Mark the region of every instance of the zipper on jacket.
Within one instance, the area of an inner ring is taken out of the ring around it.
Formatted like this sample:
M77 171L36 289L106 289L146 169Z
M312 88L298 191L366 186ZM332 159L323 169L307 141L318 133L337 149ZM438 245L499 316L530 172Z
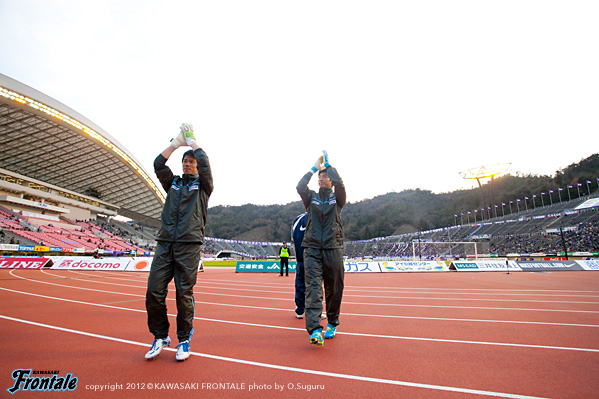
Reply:
M173 241L175 241L177 237L177 233L179 220L179 209L182 195L183 185L183 180L182 180L181 184L181 188L179 191L178 189L179 193L176 210L176 222L174 231L173 236Z

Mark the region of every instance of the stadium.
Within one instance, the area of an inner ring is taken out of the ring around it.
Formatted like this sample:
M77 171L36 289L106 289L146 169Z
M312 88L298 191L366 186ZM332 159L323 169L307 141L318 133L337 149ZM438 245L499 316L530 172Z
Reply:
M149 343L144 304L149 266L156 246L155 235L166 196L131 152L95 123L52 98L5 75L0 75L0 256L2 314L0 334L17 349L7 351L0 372L0 384L10 392L46 390L54 379L73 382L69 387L79 397L173 397L187 391L209 397L301 398L314 393L343 398L507 397L512 398L563 397L594 397L599 386L596 376L599 365L597 281L599 266L599 190L589 186L586 195L556 201L470 222L455 214L455 224L427 231L345 242L345 286L341 330L320 349L308 346L303 321L294 318L294 279L277 278L279 242L234 240L220 237L206 237L203 248L204 264L195 291L194 338L190 361L179 367L170 348L150 363L143 358ZM170 319L174 325L174 290L171 284L168 301ZM66 385L54 385L51 390L67 391Z
M71 254L134 255L151 255L155 244L154 237L165 195L132 154L106 132L82 115L40 92L4 75L0 75L0 144L3 150L0 156L0 226L2 230L0 252L9 255ZM346 243L345 255L350 258L363 259L408 260L412 259L447 260L473 257L531 257L542 259L571 256L582 258L599 256L599 226L597 190L593 196L589 195L550 204L472 223L461 223L434 230ZM204 250L207 257L247 259L275 259L278 242L250 242L208 237Z

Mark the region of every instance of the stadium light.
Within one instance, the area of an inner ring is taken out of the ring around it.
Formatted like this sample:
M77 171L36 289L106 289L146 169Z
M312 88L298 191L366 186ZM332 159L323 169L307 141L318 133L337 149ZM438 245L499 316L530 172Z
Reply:
M494 177L502 174L508 171L511 166L511 163L499 163L497 164L482 166L476 168L472 168L465 171L458 173L465 179L475 179L479 186L481 194L482 206L485 207L488 205L485 203L484 192L480 180L486 178L491 178L491 184L490 186L491 190L491 205L494 206L494 194L493 183ZM481 218L484 214L484 210L481 216Z
M107 148L115 153L120 157L135 170L155 193L163 204L165 201L165 197L158 187L138 164L116 145L102 135L75 119L47 105L0 86L0 96L10 99L22 105L28 106L64 122L81 131L100 142Z

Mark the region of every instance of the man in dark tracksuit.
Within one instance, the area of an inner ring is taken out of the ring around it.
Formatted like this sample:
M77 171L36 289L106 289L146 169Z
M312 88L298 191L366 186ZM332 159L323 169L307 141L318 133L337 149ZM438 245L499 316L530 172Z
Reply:
M148 281L146 304L149 331L156 337L151 349L146 355L146 359L152 359L159 355L162 349L170 344L166 299L169 283L174 278L176 290L177 318L177 335L179 342L176 358L180 361L189 358L189 343L193 330L194 307L193 289L195 285L204 237L204 228L206 223L208 200L213 190L213 181L208 157L196 142L191 125L183 124L181 128L181 134L171 141L171 145L160 154L154 161L155 172L167 195L161 218L162 225L157 235L157 246ZM183 176L175 176L165 163L175 149L186 144L192 148L183 155Z
M292 226L292 238L294 243L296 259L295 288L295 302L296 306L295 313L296 318L301 319L304 317L305 305L305 285L303 248L301 247L306 227L307 213L303 213L296 218Z
M280 257L280 266L281 270L280 272L280 276L283 276L284 268L285 265L286 271L286 276L288 276L289 270L289 260L290 250L285 241L282 248L281 246L279 253Z
M339 316L344 284L343 247L343 229L340 213L346 202L346 193L344 185L336 169L330 166L328 159L328 154L324 152L311 169L298 183L297 189L308 215L305 234L303 240L306 293L305 298L306 314L306 328L310 336L310 343L319 346L324 343L320 319L322 308L322 284L324 280L328 323L324 338L333 338L339 322ZM315 171L319 171L318 183L320 188L318 193L309 189L308 184Z

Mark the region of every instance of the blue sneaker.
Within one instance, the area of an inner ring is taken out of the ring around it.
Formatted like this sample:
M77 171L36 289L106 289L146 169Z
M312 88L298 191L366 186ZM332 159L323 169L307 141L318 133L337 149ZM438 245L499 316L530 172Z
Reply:
M336 331L336 326L330 325L332 324L327 324L327 328L324 334L324 338L329 339L334 338Z
M189 340L187 340L182 342L177 346L177 350L176 359L178 361L185 361L190 355L190 344Z
M324 341L321 328L313 332L310 336L309 340L310 344L316 345L318 348L318 346L322 346L324 343Z
M170 338L168 337L167 337L163 339L155 339L149 352L146 353L145 358L148 360L154 359L159 356L159 355L164 347L169 347L171 342Z

